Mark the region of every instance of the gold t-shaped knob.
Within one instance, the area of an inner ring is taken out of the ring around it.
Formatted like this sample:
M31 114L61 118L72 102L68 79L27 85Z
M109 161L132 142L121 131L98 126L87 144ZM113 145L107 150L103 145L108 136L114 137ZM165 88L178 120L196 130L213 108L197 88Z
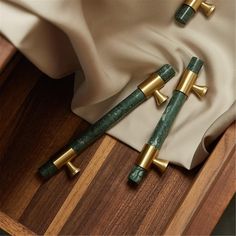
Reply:
M72 177L79 173L80 171L80 169L78 168L69 161L66 163L66 165L67 167L71 176Z

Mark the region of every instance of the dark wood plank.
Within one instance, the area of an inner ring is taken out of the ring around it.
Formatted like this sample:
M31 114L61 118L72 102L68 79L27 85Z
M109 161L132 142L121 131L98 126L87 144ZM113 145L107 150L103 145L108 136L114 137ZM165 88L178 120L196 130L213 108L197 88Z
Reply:
M70 103L73 92L73 81L71 77L61 81L57 81L47 78L33 66L27 62L21 62L18 66L7 82L3 87L1 91L0 106L5 109L1 110L1 120L0 124L1 140L0 151L1 159L0 166L1 170L0 183L0 196L1 194L0 208L5 212L15 219L19 218L30 201L34 194L42 183L36 176L37 168L57 150L64 145L72 136L80 123L81 120L70 111ZM80 127L87 126L85 124ZM11 203L15 201L15 205Z
M14 68L14 73L10 73L7 80L1 88L0 93L0 107L1 105L0 114L0 134L1 132L0 141L0 148L1 152L0 155L0 159L2 159L4 155L6 149L9 144L10 140L14 134L17 126L20 121L26 107L29 101L27 98L30 93L35 85L38 79L42 74L26 60L22 59L17 65L15 69Z

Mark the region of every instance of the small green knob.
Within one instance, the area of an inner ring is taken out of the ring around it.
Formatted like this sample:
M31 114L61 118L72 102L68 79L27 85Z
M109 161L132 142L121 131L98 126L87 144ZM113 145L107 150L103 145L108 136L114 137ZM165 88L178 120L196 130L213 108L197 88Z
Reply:
M180 8L177 11L175 15L175 19L180 23L185 25L190 19L194 16L195 12L193 8L185 4L182 4Z
M166 83L172 78L175 76L175 71L171 65L167 64L166 64L162 66L156 73L160 76L162 80Z
M39 173L42 178L46 180L47 179L48 179L57 173L58 169L57 168L53 163L51 160L49 161L39 168Z
M189 63L187 67L187 69L197 74L199 73L204 63L202 60L196 57L192 57L190 62Z
M129 175L128 179L130 182L135 184L138 185L142 180L146 174L147 172L147 170L139 166L135 165L131 171Z

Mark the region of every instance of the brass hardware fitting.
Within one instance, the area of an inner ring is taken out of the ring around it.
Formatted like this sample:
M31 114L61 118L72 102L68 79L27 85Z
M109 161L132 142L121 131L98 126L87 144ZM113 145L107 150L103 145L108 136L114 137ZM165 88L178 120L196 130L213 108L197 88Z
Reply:
M206 95L208 88L205 86L200 86L195 84L195 83L197 79L198 75L190 70L186 69L183 74L179 83L176 89L176 90L180 91L186 95L186 96L190 96L189 95L192 90L199 98L201 98Z
M62 168L64 165L67 166L67 167L69 171L71 176L73 176L79 173L80 169L75 166L71 163L71 160L77 156L77 153L73 150L75 149L69 148L71 149L68 149L64 152L58 157L53 161L53 163L57 168L58 169Z
M189 6L194 9L195 13L200 7L201 9L206 16L210 16L214 11L215 10L215 6L212 4L207 3L202 0L185 0L184 4L185 4Z
M157 105L160 105L165 102L168 98L169 97L165 95L160 92L159 89L163 88L165 83L162 79L158 74L154 73L147 79L138 86L139 89L143 92L146 97L147 98L153 95L156 101Z
M161 172L164 172L167 167L169 163L168 161L160 159L157 158L159 153L159 150L153 146L149 144L146 144L143 148L139 156L139 158L136 164L144 169L149 170L152 164L156 166Z
M76 175L76 174L80 172L80 169L75 166L74 166L69 160L66 164L67 167L71 176L72 177Z

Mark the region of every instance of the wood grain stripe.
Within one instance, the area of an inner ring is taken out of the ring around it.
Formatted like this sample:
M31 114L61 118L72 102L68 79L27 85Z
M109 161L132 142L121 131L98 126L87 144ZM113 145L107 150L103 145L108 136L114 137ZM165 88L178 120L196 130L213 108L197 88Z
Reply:
M68 196L60 209L52 222L45 233L45 235L57 235L60 231L64 225L70 215L80 200L90 184L96 175L98 171L106 159L116 143L115 139L109 136L105 136L104 140L103 141L91 160L86 169L80 177L77 182Z
M181 205L171 221L164 234L167 235L182 235L190 223L194 216L200 208L204 200L207 196L210 190L232 156L232 150L235 144L235 124L228 129L207 161L192 186L189 192Z
M27 235L35 235L34 233L24 226L19 223L15 221L11 218L2 212L0 210L0 228L1 228L8 233L13 236L17 236L22 235L20 236Z

